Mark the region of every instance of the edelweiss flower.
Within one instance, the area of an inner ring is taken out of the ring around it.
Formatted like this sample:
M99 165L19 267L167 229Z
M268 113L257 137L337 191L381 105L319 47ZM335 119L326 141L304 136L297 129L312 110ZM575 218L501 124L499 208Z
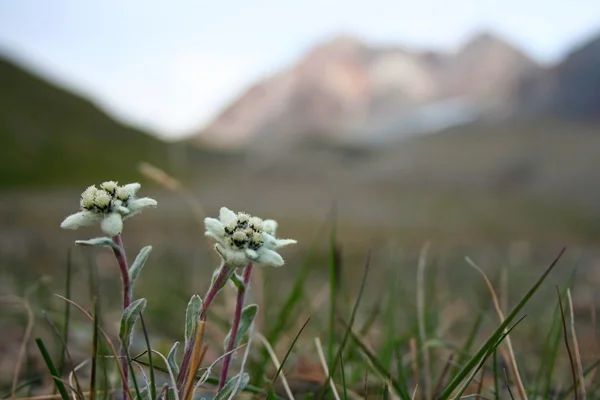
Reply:
M265 220L242 213L237 214L225 207L221 207L219 219L211 218L205 218L206 235L214 238L217 242L215 249L221 256L226 264L231 267L243 267L252 262L259 265L280 267L284 264L284 260L275 250L287 245L297 243L294 239L279 239L275 238L277 223L273 220Z
M138 182L119 186L117 182L109 181L101 184L99 189L94 185L89 187L82 193L80 203L81 210L78 212L67 217L61 224L61 228L66 229L77 229L81 227L92 225L99 222L104 233L112 237L116 236L122 232L124 220L140 212L147 207L156 206L157 202L153 199L149 198L136 198L136 194L141 186Z

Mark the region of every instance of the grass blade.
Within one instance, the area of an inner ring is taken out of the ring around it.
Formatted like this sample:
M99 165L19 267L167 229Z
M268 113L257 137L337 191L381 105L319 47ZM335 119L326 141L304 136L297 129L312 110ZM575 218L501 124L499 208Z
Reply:
M49 354L41 338L36 338L35 340L39 350L50 373L53 378L56 387L62 399L63 400L70 400L67 390L64 384L60 379L60 375Z
M156 384L152 354L152 349L150 343L149 337L143 316L141 310L139 313L140 320L142 327L147 348L150 378L150 387L151 399L157 399L156 392Z
M485 355L489 349L495 345L506 327L513 321L516 316L535 293L556 265L566 250L567 249L563 247L557 256L538 280L533 286L522 298L511 312L495 331L489 339L482 345L478 351L462 369L458 373L445 389L441 395L441 399L448 399L461 382L479 362Z
M367 359L373 367L375 371L379 374L382 380L386 381L389 379L393 389L394 389L395 393L403 399L409 399L411 398L403 389L396 380L390 378L390 374L388 370L383 366L377 358L361 340L351 331L349 331L350 337L358 346Z
M276 380L280 374L282 370L285 363L290 355L292 350L300 336L303 331L308 324L310 320L310 318L308 318L296 335L293 340L280 364L280 365L275 374L271 382L271 386L273 386Z
M65 360L69 338L70 312L70 304L67 302L65 302L64 316L64 320L62 332L62 345L59 362L59 370L61 374L65 372ZM69 299L71 298L72 274L72 248L69 248L67 255L66 274L65 293L65 298Z
M93 330L92 355L91 368L89 389L90 393L90 400L94 400L96 393L97 364L98 360L98 344L99 322L99 301L97 297L94 297L93 303L94 303Z
M68 361L72 370L75 366L72 359L72 358L68 349L58 329L54 323L47 314L45 311L43 314L47 322L50 326L52 331L56 337L59 341ZM83 396L83 391L76 373L73 374L73 375L78 395ZM59 366L59 372L61 376L67 371L61 371Z
M557 292L562 321L563 333L564 340L566 349L569 357L571 371L572 375L574 390L573 389L574 396L574 400L578 400L579 399L577 387L577 377L575 365L572 352L570 348L568 337L567 328L567 324L561 297L560 291L557 286Z
M339 277L341 268L340 261L340 252L337 240L336 224L337 220L336 210L334 207L332 218L332 229L330 237L330 252L329 275L330 300L329 317L328 357L327 361L330 371L335 363L334 354L334 349L336 333L335 330L336 325L335 322L337 311L337 305L339 282Z
M340 358L340 356L344 350L346 343L351 332L360 303L363 295L370 266L371 252L370 254L370 250L367 254L363 275L361 281L361 285L357 297L355 301L349 323L347 324L346 331L343 338L335 357L336 360ZM333 361L329 370L327 381L330 381L333 377L336 371L337 363ZM325 385L317 398L321 399L324 394L325 390Z
M133 380L134 389L136 393L136 400L139 399L141 400L142 398L138 383L136 378L135 369L134 371L132 360L130 356L129 349L125 346L124 350L127 361L128 367L130 371L132 380Z

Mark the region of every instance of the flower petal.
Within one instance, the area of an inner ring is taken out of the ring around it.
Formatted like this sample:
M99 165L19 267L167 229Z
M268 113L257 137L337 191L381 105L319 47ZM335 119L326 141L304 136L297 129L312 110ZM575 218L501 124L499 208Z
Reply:
M284 265L284 261L282 257L276 252L267 248L263 247L257 251L258 257L256 260L257 263L263 266L268 266L279 267Z
M225 235L225 229L223 224L218 220L214 218L205 218L204 222L206 230L206 235L210 236L218 240L222 240Z
M144 197L146 198L133 199L128 202L126 207L129 211L126 217L130 217L140 212L145 208L150 207L156 207L157 205L156 200L150 198Z
M276 239L276 242L274 247L272 248L276 249L292 244L296 244L297 242L296 240L290 239Z
M278 226L278 223L274 220L270 219L268 220L264 220L263 223L263 231L268 234L271 235L275 236L276 234L276 230Z
M231 268L243 267L247 265L249 261L244 251L225 248L218 243L215 246L215 250L219 253L223 260L225 265Z
M101 228L104 233L111 237L117 236L122 232L123 226L123 222L121 214L114 212L107 215L101 222Z
M226 207L221 207L220 212L219 218L223 225L227 225L229 222L237 220L237 215L232 211Z
M263 237L265 246L269 248L270 249L277 249L288 245L297 243L297 241L292 239L278 239L269 234L265 233L262 234Z
M96 213L91 211L84 210L76 213L69 216L61 223L60 227L64 229L71 229L75 230L81 227L90 226L102 219L102 215Z
M246 249L245 252L248 258L253 261L257 259L259 255L258 254L255 250L250 249Z
M134 196L139 190L141 187L142 186L138 183L132 183L124 185L123 184L122 188L127 191L130 196Z

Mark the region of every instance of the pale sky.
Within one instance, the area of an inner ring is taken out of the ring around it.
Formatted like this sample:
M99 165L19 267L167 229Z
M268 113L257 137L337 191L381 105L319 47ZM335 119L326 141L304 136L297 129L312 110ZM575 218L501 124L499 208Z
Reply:
M337 33L355 34L371 43L391 43L419 48L454 49L476 31L490 28L543 62L553 62L561 58L568 49L600 30L600 7L597 0L336 0L184 0L174 1L142 0L0 0L0 52L31 63L39 70L66 86L89 98L118 119L153 131L164 137L177 138L201 128L229 101L254 80L291 63L317 42Z

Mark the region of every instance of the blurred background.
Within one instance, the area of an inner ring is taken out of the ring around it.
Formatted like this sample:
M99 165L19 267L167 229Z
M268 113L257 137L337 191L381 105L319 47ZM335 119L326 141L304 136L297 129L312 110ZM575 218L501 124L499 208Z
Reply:
M274 286L272 296L283 295L309 250L314 250L315 286L326 276L330 225L334 214L348 276L358 272L367 249L374 251L373 286L402 258L407 276L413 276L418 250L430 240L451 277L464 267L463 257L470 254L492 270L506 264L529 277L565 244L572 250L571 260L580 260L586 283L600 283L600 7L592 0L553 2L538 0L425 0L414 2L383 0L223 1L143 1L13 0L0 3L0 292L21 294L43 277L50 277L50 292L62 290L67 253L75 240L99 235L98 227L74 232L59 229L62 218L78 210L79 195L89 184L110 180L142 182L142 195L156 198L160 205L127 222L123 240L132 258L141 246L152 243L154 251L140 290L169 299L149 306L159 318L180 319L190 293L202 293L216 261L196 214L182 198L141 174L139 164L146 161L181 180L201 205L200 214L215 216L222 206L280 221L280 236L298 238L299 245L283 252L288 267L267 273L284 283ZM93 253L101 275L116 282L119 275L108 252L74 249L72 255L83 272L86 256ZM598 301L594 290L581 291L581 304ZM173 316L169 302L176 302L180 313ZM162 327L168 337L180 328ZM119 305L117 290L110 302Z

